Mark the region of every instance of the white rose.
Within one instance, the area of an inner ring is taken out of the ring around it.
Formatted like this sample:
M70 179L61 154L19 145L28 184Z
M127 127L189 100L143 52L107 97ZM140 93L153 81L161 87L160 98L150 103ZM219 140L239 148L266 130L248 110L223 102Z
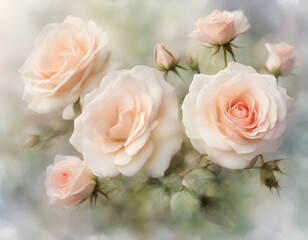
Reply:
M103 75L110 70L110 63L109 58L110 52L107 47L108 41L107 33L93 21L86 22L77 17L69 16L61 23L54 23L46 25L35 42L33 51L20 70L21 76L25 84L24 97L28 104L29 108L39 113L49 113L62 110L67 107L72 109L72 104L77 101L79 97L98 86ZM69 110L63 111L66 116ZM63 118L71 118L65 116Z
M69 141L77 150L83 154L85 161L94 174L101 177L110 177L115 176L121 173L127 176L131 176L140 171L146 176L155 177L162 176L169 165L172 157L180 148L182 143L178 114L178 104L174 88L164 80L160 72L156 69L144 66L137 66L132 69L119 71L106 75L103 79L99 88L86 95L82 114L75 121L75 128L72 136Z
M292 109L293 101L287 94L285 89L277 86L276 80L274 76L270 75L259 74L251 67L245 66L238 63L229 63L228 67L214 75L205 75L201 74L195 75L189 90L189 94L185 97L182 107L183 111L183 121L186 129L186 133L194 147L202 154L208 154L211 160L220 165L227 168L236 169L250 167L255 163L257 155L275 153L284 141L283 134L285 132L288 113Z

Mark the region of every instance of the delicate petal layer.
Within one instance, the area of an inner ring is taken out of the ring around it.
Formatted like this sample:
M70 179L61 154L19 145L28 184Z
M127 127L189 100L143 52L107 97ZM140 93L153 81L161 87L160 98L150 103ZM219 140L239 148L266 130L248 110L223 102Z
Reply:
M188 94L185 98L182 106L183 112L183 121L187 135L191 140L193 146L202 154L207 153L213 161L225 167L232 168L240 168L251 167L257 156L261 154L274 153L284 141L284 135L288 114L292 110L293 100L286 94L286 90L277 86L276 80L273 76L269 75L258 74L253 68L236 63L230 63L227 68L214 75L195 75Z
M178 115L177 100L174 88L165 82L160 72L153 68L142 66L137 66L130 70L124 70L107 74L103 79L99 88L90 93L85 96L83 111L81 115L75 119L75 129L70 141L75 148L84 155L84 158L89 167L97 176L104 177L113 177L120 173L129 176L133 175L140 171L149 176L162 176L169 165L172 157L180 148L182 139L181 138Z
M33 51L19 72L25 84L24 94L23 98L27 101L29 108L40 113L49 113L59 111L65 109L62 116L66 119L73 119L75 114L65 107L75 102L86 93L98 86L101 79L107 72L112 70L109 59L110 52L107 47L109 39L106 32L92 21L86 22L77 17L69 16L61 23L48 24L41 32L35 42Z

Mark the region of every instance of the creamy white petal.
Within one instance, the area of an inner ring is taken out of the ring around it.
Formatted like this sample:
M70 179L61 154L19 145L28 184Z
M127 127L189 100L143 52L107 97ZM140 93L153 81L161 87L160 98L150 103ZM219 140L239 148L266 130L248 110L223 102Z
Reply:
M232 12L234 21L235 29L235 31L236 35L247 32L250 27L250 25L247 18L241 10L237 10L237 11Z
M153 152L154 147L152 141L148 141L146 145L134 156L128 164L124 165L125 164L117 165L117 169L124 175L128 176L132 176L136 174L144 165L146 163Z
M100 146L92 142L90 142L86 140L84 140L84 148L83 152L84 160L87 165L96 176L101 177L114 177L120 174L114 163L114 160L115 154L109 153L111 154L105 154L101 151Z

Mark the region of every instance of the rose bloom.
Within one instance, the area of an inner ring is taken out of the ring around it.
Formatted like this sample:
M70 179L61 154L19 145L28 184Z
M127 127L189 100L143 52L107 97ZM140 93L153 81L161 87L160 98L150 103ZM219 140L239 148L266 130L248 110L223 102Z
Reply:
M109 59L110 52L107 47L108 41L107 33L93 21L86 22L77 17L69 16L61 23L54 23L46 25L39 35L35 42L33 51L20 70L21 76L25 84L24 97L28 104L29 108L39 113L49 113L63 110L65 107L72 108L72 103L76 102L81 96L99 85L100 80L105 73L109 71L111 67Z
M130 70L124 70L111 73L104 77L99 88L86 95L82 114L75 121L75 128L72 136L70 139L71 144L84 156L84 160L95 175L102 177L112 177L121 173L127 176L131 176L135 174L139 171L146 176L155 177L162 176L169 165L172 157L180 148L182 143L178 113L178 103L174 88L164 80L161 74L157 69L144 66L137 66Z
M223 45L228 43L234 39L239 34L247 32L250 27L247 18L242 11L237 11L231 12L225 11L221 12L217 10L215 10L208 16L204 18L199 18L195 23L197 29L189 34L190 37L199 41L205 45L210 46Z
M294 69L295 61L295 48L283 42L280 43L276 44L272 44L266 43L265 46L266 47L269 54L269 55L266 62L266 68L275 75L284 75L288 73Z
M169 52L164 46L160 44L156 44L155 49L155 54L154 52L156 63L160 68L167 70L174 68L178 63L179 61L179 56L176 56Z
M245 66L241 64L230 62L227 68L214 75L205 75L201 74L195 75L189 89L189 93L185 98L182 106L183 112L183 122L185 126L187 136L189 137L193 146L202 154L207 154L212 161L226 168L235 169L247 168L252 167L260 154L268 154L276 152L284 140L283 134L286 128L287 116L293 106L293 99L288 96L285 89L278 86L275 77L271 75L258 74L252 67Z
M45 183L47 194L50 199L50 204L55 206L68 207L74 206L90 196L94 189L96 183L94 179L94 175L86 165L84 161L81 161L78 157L70 156L63 156L57 155L54 164L47 167L47 177Z

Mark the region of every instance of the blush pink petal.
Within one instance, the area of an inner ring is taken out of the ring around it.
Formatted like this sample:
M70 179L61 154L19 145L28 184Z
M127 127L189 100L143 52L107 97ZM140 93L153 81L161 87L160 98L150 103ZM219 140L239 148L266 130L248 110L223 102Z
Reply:
M252 167L258 155L263 154L274 153L279 147L283 143L287 120L289 112L292 110L293 100L286 94L286 90L278 86L274 77L270 75L259 74L252 68L236 63L230 63L227 68L214 75L195 75L188 94L185 98L182 105L183 113L183 121L187 135L190 139L193 146L202 154L208 154L211 160L225 167L234 169Z
M34 50L23 66L20 70L21 76L25 84L24 97L31 109L40 113L47 113L56 112L64 109L69 105L74 103L81 97L99 84L99 79L110 70L109 51L107 47L108 39L106 32L92 21L86 22L76 17L68 16L62 23L56 24L48 24L41 32L34 45ZM64 118L72 118L71 114L64 113Z

